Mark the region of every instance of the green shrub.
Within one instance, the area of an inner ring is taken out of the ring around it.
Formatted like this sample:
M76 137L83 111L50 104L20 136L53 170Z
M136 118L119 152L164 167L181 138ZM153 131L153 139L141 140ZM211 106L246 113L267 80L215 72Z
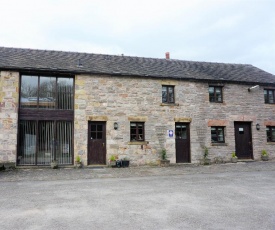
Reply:
M78 154L76 157L76 162L81 163L81 158Z
M262 157L263 156L267 156L268 154L266 150L264 148L261 152Z
M162 160L166 160L167 158L166 149L162 149L161 154L161 158Z
M204 155L203 156L205 160L208 156L209 154L209 150L205 145L204 150Z

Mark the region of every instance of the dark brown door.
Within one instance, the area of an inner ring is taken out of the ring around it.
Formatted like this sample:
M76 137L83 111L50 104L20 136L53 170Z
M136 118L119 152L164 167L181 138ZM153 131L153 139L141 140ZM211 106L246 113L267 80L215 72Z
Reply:
M106 122L89 122L88 125L88 164L106 164Z
M234 123L235 129L235 142L236 154L238 158L243 159L252 159L253 157L252 142L251 127L251 123L249 122L236 122Z
M191 162L190 151L190 134L189 123L177 123L175 124L175 128L176 154L176 163L189 163Z

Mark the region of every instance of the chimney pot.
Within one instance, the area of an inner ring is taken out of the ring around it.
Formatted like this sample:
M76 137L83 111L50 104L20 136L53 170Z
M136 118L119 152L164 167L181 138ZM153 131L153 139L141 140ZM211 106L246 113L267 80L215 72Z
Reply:
M165 53L166 59L170 59L170 53L168 52Z

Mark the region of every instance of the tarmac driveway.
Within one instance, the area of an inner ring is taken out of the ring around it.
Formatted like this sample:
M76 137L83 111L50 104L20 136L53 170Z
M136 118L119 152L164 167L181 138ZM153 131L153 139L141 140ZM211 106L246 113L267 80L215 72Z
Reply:
M216 171L209 173L197 173L175 174L167 176L156 174L152 176L97 178L64 179L52 180L12 180L6 181L1 173L0 204L0 229L258 229L275 229L275 170L263 171L251 170L247 171L226 169L226 171ZM231 169L236 169L234 164Z

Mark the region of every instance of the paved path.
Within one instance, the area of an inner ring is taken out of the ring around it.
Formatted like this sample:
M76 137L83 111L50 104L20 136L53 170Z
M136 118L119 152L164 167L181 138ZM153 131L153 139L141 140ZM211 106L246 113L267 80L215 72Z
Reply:
M181 165L164 168L158 167L134 167L118 169L110 168L88 168L82 169L64 168L56 170L50 169L21 169L10 171L0 172L0 229L38 230L51 229L81 230L88 229L117 229L121 230L144 229L156 230L165 229L173 229L239 230L275 230L275 162L252 162L250 163L224 164L207 166Z
M72 167L55 169L47 168L31 168L25 169L21 168L14 170L0 172L0 181L42 181L65 180L94 179L92 178L128 178L132 177L165 176L192 174L217 173L228 172L238 172L261 171L275 171L275 161L271 161L265 162L260 161L256 162L244 162L220 164L213 164L209 166L190 164L172 165L168 167L146 166L123 168L118 168L102 167L96 168L90 167L86 167L82 169L76 169Z

